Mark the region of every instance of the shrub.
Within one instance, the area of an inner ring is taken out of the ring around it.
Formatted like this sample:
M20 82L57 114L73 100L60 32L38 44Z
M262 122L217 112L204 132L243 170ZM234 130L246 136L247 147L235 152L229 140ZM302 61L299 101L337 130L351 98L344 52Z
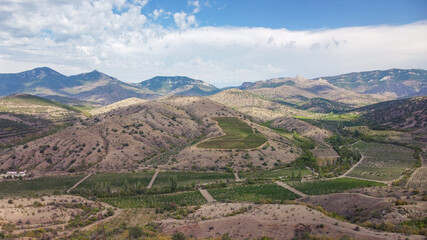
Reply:
M177 232L172 235L172 240L185 240L186 238L184 234L180 232Z
M129 236L132 238L139 239L141 236L142 238L143 232L142 228L138 226L134 226L129 229Z

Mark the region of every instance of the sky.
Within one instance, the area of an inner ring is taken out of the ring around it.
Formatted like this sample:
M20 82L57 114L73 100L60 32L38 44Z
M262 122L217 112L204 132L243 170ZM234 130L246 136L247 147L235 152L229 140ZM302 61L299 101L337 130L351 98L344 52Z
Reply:
M427 69L427 1L423 0L291 0L84 0L0 0L0 73L18 72L44 66L50 67L66 75L70 75L97 70L126 82L140 82L155 76L185 76L206 81L219 87L234 86L244 82L299 75L310 78L353 72L395 68L416 68Z

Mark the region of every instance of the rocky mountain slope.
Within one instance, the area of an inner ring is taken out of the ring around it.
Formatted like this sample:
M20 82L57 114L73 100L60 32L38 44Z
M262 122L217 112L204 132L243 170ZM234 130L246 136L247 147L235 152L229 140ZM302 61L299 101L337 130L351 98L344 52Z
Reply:
M132 97L147 98L154 98L158 96L148 90L139 88L130 84L122 82L117 79L97 71L96 70L89 73L80 74L68 77L57 72L47 67L43 67L15 74L0 74L0 95L7 95L17 93L29 93L35 95L46 97L56 97L56 100L61 101L61 99L56 96L93 102L105 105L121 100Z
M392 128L401 129L427 129L427 97L412 97L414 98L403 99L384 102L356 109L363 113L362 120L372 125L380 125Z
M222 131L210 117L227 116L245 119L244 115L223 105L205 98L193 97L180 97L174 96L154 101L135 104L125 107L118 108L77 122L72 126L59 132L7 150L0 154L0 169L4 170L12 168L28 169L34 175L42 174L47 172L128 171L161 165L167 168L174 168L184 169L231 166L229 164L241 162L237 167L246 166L245 151L234 152L196 148L191 145L203 138L222 135ZM276 147L273 152L273 147L263 150L268 157L266 167L272 167L278 158L288 162L295 159L299 153L297 148L294 153L290 153L291 143L268 130L263 130L266 136L272 139L271 145ZM258 156L258 151L253 151L254 157ZM166 155L175 151L176 156Z
M70 76L66 76L47 67L43 67L15 74L0 74L0 96L10 95L16 93L29 93L35 95L41 96L61 102L74 105L107 105L125 99L132 97L146 99L152 99L157 98L163 95L172 95L203 96L213 94L220 90L215 87L200 80L196 80L186 77L155 77L137 84L132 84L123 82L115 78L95 70L91 72Z
M324 77L320 77L335 86L365 94L388 94L398 98L416 96L423 96L427 95L427 71L420 69L391 69L383 71L379 70L344 74L336 76Z

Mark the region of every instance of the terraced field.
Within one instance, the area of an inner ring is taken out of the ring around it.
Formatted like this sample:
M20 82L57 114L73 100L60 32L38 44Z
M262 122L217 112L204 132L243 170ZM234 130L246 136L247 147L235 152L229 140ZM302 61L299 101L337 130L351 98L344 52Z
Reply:
M254 202L269 202L274 201L293 200L299 197L299 196L277 185L278 184L270 183L272 184L252 185L237 186L221 189L213 189L208 191L217 201L226 202L237 202L241 201Z
M385 186L385 184L366 180L362 180L347 178L336 178L336 179L308 182L290 182L289 185L302 192L309 195L320 195L343 192L347 190L361 188L366 187L381 186Z
M259 133L255 133L253 129L247 124L243 121L237 118L231 117L218 117L213 119L218 122L218 124L226 134L226 135L210 139L199 144L197 146L201 148L222 149L249 149L259 147L267 141L263 135Z
M413 150L405 147L388 144L359 142L353 145L353 147L359 149L362 154L363 154L364 158L360 164L349 173L348 176L374 180L389 181L397 179L406 171L414 167L416 160L413 156Z

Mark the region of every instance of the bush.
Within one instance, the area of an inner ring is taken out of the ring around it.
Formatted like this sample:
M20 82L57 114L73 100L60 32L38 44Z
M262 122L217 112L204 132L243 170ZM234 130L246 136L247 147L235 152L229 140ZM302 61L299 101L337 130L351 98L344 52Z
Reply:
M143 233L143 232L142 228L138 226L134 226L129 229L129 236L132 238L138 239L138 238L142 237Z
M172 235L172 240L185 240L186 238L184 234L180 232L177 232Z
M408 202L404 201L406 200L401 200L400 199L396 200L395 204L396 206L403 205L408 205Z
M8 202L8 204L13 204L13 200L11 199L9 199Z

